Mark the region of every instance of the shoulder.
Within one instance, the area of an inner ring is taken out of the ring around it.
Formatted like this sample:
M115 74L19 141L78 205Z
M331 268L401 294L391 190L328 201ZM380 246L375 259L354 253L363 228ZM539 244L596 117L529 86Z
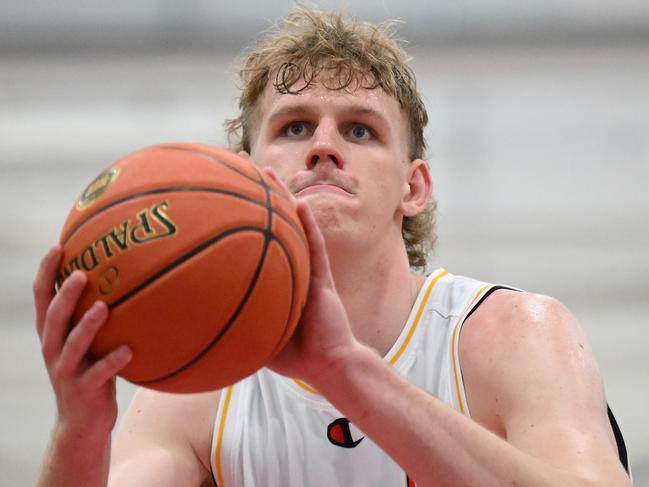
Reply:
M560 400L563 395L577 392L586 385L591 389L584 394L603 398L598 367L586 336L575 316L559 301L551 297L535 294L500 289L491 294L467 320L462 329L459 345L459 354L469 403L473 416L484 420L496 418L502 419L503 414L512 413L518 405L524 404L533 396L540 401L552 398Z
M469 360L493 353L505 353L509 356L520 347L530 347L545 351L564 352L576 347L585 349L586 337L578 321L568 308L555 298L542 295L505 289L498 289L485 300L467 320L462 331L461 352ZM554 347L548 350L553 343Z
M628 485L628 479L618 458L618 450L608 417L606 399L598 366L586 336L576 318L562 303L551 297L499 289L490 295L466 321L460 335L459 352L467 402L473 419L521 450L567 469L579 466L586 479L620 479L619 485Z

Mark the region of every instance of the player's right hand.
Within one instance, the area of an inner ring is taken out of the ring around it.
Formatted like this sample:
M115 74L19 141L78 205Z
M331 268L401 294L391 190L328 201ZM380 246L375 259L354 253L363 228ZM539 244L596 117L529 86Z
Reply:
M57 409L57 428L73 435L87 436L97 434L109 434L116 422L117 410L115 379L117 373L130 361L132 353L128 347L122 346L101 359L93 362L88 359L88 350L95 336L108 317L108 309L105 303L97 302L86 312L75 326L71 322L72 316L87 280L83 272L75 271L64 281L59 291L55 292L55 280L62 253L60 245L54 245L41 261L33 286L37 330L46 367L56 397Z

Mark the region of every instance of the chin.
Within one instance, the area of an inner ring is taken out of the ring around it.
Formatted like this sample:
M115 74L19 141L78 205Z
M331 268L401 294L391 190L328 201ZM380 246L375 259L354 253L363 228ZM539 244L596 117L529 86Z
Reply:
M330 229L340 227L343 219L339 209L331 201L327 201L319 198L308 198L306 201L310 208L319 227L324 234Z

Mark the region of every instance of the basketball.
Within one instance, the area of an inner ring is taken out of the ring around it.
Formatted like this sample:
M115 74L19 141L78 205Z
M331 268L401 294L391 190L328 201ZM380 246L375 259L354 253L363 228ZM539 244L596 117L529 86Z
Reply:
M195 144L168 144L141 149L109 166L91 182L72 207L59 238L64 251L57 280L58 285L77 268L87 274L88 281L72 320L75 324L96 300L103 300L110 309L109 317L91 346L91 358L100 358L124 343L133 350L133 359L119 374L132 383L167 392L198 392L212 390L234 383L266 365L291 337L306 299L309 277L309 257L305 234L292 201L284 189L248 161L224 149Z

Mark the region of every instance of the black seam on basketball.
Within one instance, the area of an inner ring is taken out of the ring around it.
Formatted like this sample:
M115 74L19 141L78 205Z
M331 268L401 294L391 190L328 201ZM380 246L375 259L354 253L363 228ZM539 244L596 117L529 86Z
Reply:
M256 180L240 170L234 166L214 155L208 152L202 151L197 148L192 147L192 148L174 145L170 144L171 145L163 145L155 147L157 149L164 149L175 150L192 153L209 159L210 160L218 163L242 176L251 181L256 183L260 183L260 181Z
M128 201L142 197L159 194L175 193L182 192L204 192L220 194L233 197L247 201L260 206L264 206L263 202L239 193L218 188L198 186L186 186L174 186L158 188L134 193L114 201L107 205L98 209L94 212L88 215L69 231L68 235L62 240L62 245L65 245L79 229L82 226L88 221L100 214L118 205Z
M272 221L273 213L275 213L274 209L272 205L271 197L269 189L269 185L265 181L257 168L255 168L257 172L260 177L260 183L266 195L266 207L268 215L267 230L271 236L272 234Z
M290 201L288 195L283 192L276 191L274 188L270 187L270 192L276 195L280 198L287 202Z
M272 234L272 240L276 242L280 247L285 256L289 266L290 272L290 303L289 310L293 310L295 294L295 285L296 279L294 267L293 262L284 244L276 235ZM284 339L286 332L286 328L283 334L278 341L278 343L282 343ZM272 354L274 356L280 350L275 349ZM290 311L289 313L289 319L290 317Z
M108 305L108 309L112 310L120 305L141 291L149 285L183 263L206 249L220 240L240 231L254 231L264 233L265 230L252 226L243 226L229 229L214 236L195 247L151 276L129 291Z
M219 163L246 178L252 181L263 185L265 182L257 167L253 166L259 177L259 181L252 178L227 162L208 152L202 151L197 148L191 148L171 144L167 145L158 146L158 148L162 148L193 153L207 158L215 162ZM270 187L270 191L277 195L286 201L289 201L288 196L282 192L279 192Z
M262 185L266 190L266 205L269 215L267 226L264 230L254 227L249 229L256 231L261 231L264 236L264 244L260 258L257 267L246 292L242 299L230 318L212 341L189 361L176 369L159 377L135 382L141 385L150 384L166 380L182 372L195 364L199 361L216 345L232 326L245 306L256 285L258 279L265 262L270 241L272 237L272 216L273 210L265 181L262 180ZM203 249L201 249L189 255L185 254L183 261L188 259L195 255ZM228 234L233 232L222 232ZM202 244L199 248L204 246Z
M163 194L181 192L204 192L220 194L237 198L254 204L260 206L265 206L264 202L235 192L215 188L195 186L179 186L175 187L158 188L153 190L138 192L122 198L96 210L95 212L88 215L69 231L67 236L63 239L61 245L64 246L85 223L107 210L125 202L141 197L158 194ZM285 215L277 210L273 210L276 214L294 228L301 237L301 234L293 222Z
M260 177L260 183L265 190L267 195L267 206L269 210L269 216L270 220L269 225L269 229L272 235L272 213L276 214L289 224L289 225L295 232L305 245L308 245L306 239L304 235L296 225L273 207L272 204L270 193L279 194L269 185L267 183L261 174L260 170L255 167L255 171L256 170Z
M236 309L217 334L201 351L192 357L189 361L172 371L157 377L133 382L140 385L150 384L166 380L182 372L199 361L218 343L236 320L243 309L254 289L265 260L267 252L269 240L267 230L256 227L242 227L221 233L219 238L209 239L212 244L224 237L242 230L259 232L265 236L264 245L257 267L246 292ZM184 262L209 246L210 245L201 245L199 250L190 252L191 255L185 254L182 259L178 259L173 267L179 264L181 260ZM165 270L167 272L171 270L172 266L168 266ZM147 285L155 279L152 278L147 281ZM143 286L138 286L138 292L140 291Z

